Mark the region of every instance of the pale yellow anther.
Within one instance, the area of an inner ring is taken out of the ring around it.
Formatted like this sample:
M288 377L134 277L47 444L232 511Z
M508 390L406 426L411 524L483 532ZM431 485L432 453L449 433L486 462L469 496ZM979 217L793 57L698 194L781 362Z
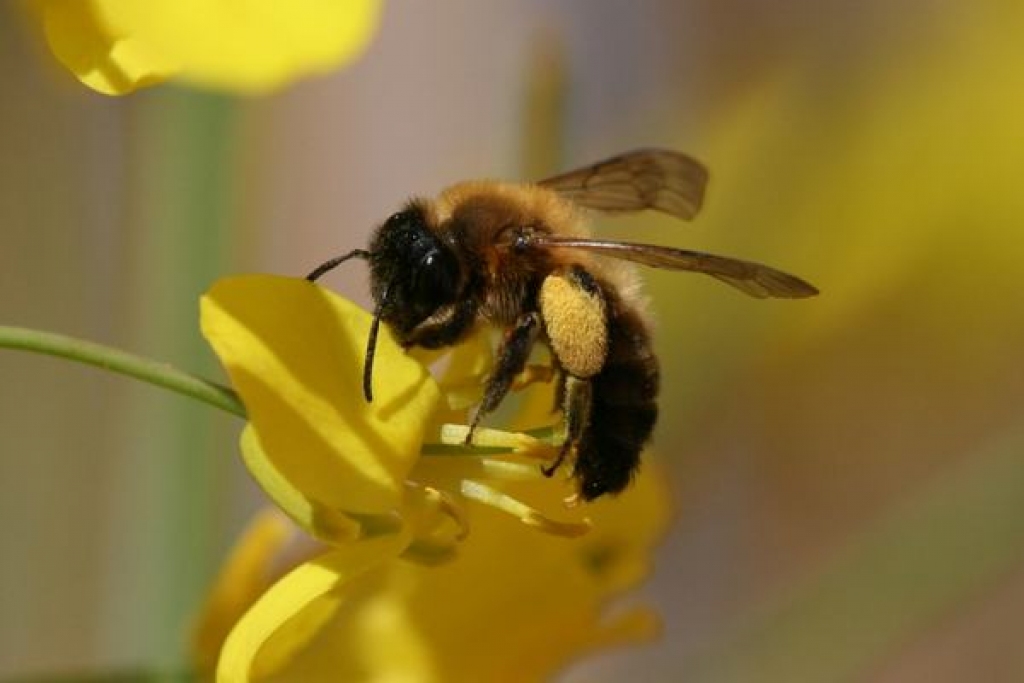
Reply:
M540 479L546 479L537 465L533 465L490 459L481 460L480 466L486 476L493 479L509 481L528 481Z
M510 432L488 428L476 428L473 433L471 447L494 448L500 448L519 453L523 452L534 451L541 448L549 448L549 445L539 439L521 432ZM440 436L442 444L451 445L464 445L469 432L469 426L460 424L444 424L441 428Z

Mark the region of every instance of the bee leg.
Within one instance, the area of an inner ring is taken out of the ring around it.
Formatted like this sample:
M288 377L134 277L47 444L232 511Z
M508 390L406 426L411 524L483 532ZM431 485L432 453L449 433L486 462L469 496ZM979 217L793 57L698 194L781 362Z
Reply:
M483 417L489 413L494 411L507 394L515 379L524 369L540 330L540 316L535 312L530 312L520 317L515 326L506 334L498 351L497 363L487 382L483 399L474 417L465 440L466 445L471 443L473 433Z
M541 470L547 476L551 476L563 462L570 452L577 448L590 424L592 389L590 379L599 373L605 364L608 352L608 307L603 291L592 275L578 265L548 275L542 283L539 299L540 309L553 353L562 372L563 402L562 406L568 434L555 461Z
M555 413L560 411L564 411L566 403L565 400L567 383L569 375L561 367L555 364L556 376L556 381L555 390L552 403L551 412Z
M553 463L542 467L542 473L549 478L561 465L570 451L579 443L589 424L591 410L592 388L590 380L576 377L566 374L564 383L565 387L564 407L566 423L566 436L558 455Z

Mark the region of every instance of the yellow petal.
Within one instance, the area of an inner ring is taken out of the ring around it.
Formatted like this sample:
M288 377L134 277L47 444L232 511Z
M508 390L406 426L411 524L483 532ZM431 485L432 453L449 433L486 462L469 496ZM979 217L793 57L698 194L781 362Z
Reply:
M273 0L56 0L38 0L49 42L56 56L87 85L107 94L121 94L171 75L208 87L243 92L258 92L272 89L296 78L329 71L357 57L365 49L379 22L380 0L294 0L284 3Z
M177 65L135 36L123 33L107 23L95 4L87 0L74 1L47 0L36 3L48 44L59 61L86 85L101 93L112 95L129 93L140 87L154 84L171 76L178 70Z
M202 331L222 361L244 403L268 467L252 472L269 488L268 493L280 499L281 482L315 507L369 515L385 514L399 507L406 476L418 457L426 426L440 398L438 387L424 367L407 357L383 328L378 339L374 384L377 392L372 403L365 402L361 388L365 344L371 317L354 305L304 280L269 276L243 276L219 281L201 300ZM272 472L277 481L262 475Z
M287 568L281 565L282 554L294 541L298 529L275 509L267 509L260 513L251 521L224 564L211 590L197 623L194 641L195 663L201 671L212 671L224 641L232 628L249 608Z
M217 670L218 683L244 683L271 675L285 665L314 638L335 613L345 598L358 584L355 579L369 570L396 556L409 542L410 534L405 529L400 533L365 540L328 553L297 568L271 587L233 629L223 648Z
M252 425L244 427L240 442L240 446L244 462L252 475L275 504L296 523L316 538L333 545L357 539L360 535L360 524L343 510L329 507L309 498L306 493L296 488L295 483L279 471L274 460L268 458Z
M275 683L334 681L354 681L378 683L448 683L437 671L429 639L422 635L400 599L416 587L393 571L394 567L406 563L399 561L377 566L349 583L330 620L325 622L315 638L269 680Z

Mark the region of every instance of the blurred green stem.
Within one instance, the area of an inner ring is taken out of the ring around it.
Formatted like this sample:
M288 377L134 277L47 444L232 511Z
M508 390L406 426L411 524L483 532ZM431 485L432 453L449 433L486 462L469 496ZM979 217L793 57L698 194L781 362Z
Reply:
M165 388L201 401L242 418L246 418L246 411L236 394L230 389L221 385L195 376L165 364L99 344L58 334L17 327L0 326L0 348L7 348L49 355L95 366Z

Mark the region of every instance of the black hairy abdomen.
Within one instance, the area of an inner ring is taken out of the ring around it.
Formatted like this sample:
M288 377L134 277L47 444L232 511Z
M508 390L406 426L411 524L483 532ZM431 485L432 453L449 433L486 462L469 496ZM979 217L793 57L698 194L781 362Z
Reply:
M574 475L580 479L581 492L584 499L591 500L607 493L618 493L629 485L639 466L641 452L649 440L658 416L657 398L660 378L659 365L652 349L648 329L640 316L622 302L614 292L604 288L608 309L608 355L600 372L591 378L592 386L590 419L578 446Z

